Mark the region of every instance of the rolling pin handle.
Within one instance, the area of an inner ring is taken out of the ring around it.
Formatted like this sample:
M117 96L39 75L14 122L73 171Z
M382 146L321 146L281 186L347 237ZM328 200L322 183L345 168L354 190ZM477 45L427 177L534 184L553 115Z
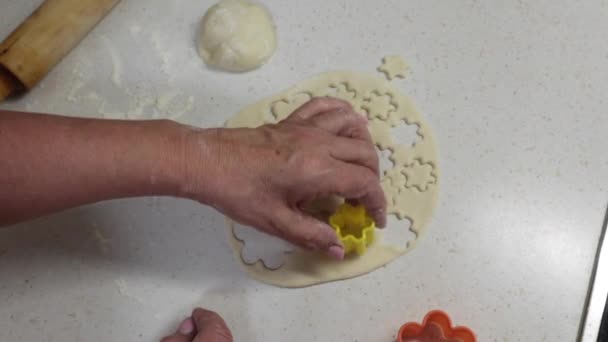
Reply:
M42 80L54 66L78 44L95 25L105 17L120 0L45 0L39 7L0 44L0 103L9 96L19 95L32 88Z
M20 92L24 90L25 88L21 82L17 79L7 70L0 65L0 103L6 99L11 96L16 95Z

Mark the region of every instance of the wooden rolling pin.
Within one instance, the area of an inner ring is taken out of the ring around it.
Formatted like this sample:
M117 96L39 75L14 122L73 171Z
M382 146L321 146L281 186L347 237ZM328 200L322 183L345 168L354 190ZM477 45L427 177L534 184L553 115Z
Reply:
M32 88L66 55L103 19L120 0L46 0L41 6L0 44L0 102L12 95L18 95Z

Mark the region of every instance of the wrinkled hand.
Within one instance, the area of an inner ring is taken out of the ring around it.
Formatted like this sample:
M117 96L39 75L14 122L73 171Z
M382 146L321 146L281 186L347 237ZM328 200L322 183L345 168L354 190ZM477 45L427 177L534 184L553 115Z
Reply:
M309 250L320 250L340 260L344 255L343 246L330 226L303 212L302 207L316 199L336 195L365 206L381 228L386 224L386 201L380 185L378 156L367 128L367 118L354 112L347 102L329 98L316 98L301 107L279 124L262 126L254 129L219 129L200 133L206 137L193 136L195 149L200 153L201 148L207 152L206 163L207 174L198 181L196 175L188 176L193 180L188 190L190 197L212 206L233 219L243 224L254 227Z
M231 333L225 322L217 313L199 308L198 308L193 311L192 316L185 319L180 325L175 333L162 339L161 342L232 342L233 338Z

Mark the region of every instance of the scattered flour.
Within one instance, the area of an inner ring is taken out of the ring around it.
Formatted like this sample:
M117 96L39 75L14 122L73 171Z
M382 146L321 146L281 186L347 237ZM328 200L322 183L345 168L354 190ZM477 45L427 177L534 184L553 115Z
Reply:
M115 86L120 88L122 85L123 63L116 49L109 40L106 36L101 36L102 39L108 50L110 54L113 69L112 76L112 81Z
M118 50L107 36L100 36L112 63L111 82L118 96L105 97L93 89L98 88L95 84L97 80L91 75L85 72L95 66L86 64L84 59L77 62L72 72L69 89L66 100L72 103L85 103L96 108L99 116L109 119L154 119L165 118L175 120L190 112L194 109L194 97L175 89L161 89L153 88L147 83L139 83L131 86L124 78L124 70L129 67L129 61L125 64ZM157 33L151 33L148 38L160 61L160 69L167 78L165 84L172 85L174 78L170 70L171 56L163 43L162 37ZM134 35L140 35L144 33L138 24L132 24L128 30Z
M100 250L105 255L108 251L108 246L110 245L111 239L108 238L102 235L102 233L97 229L93 230L94 237Z
M118 293L122 296L125 297L130 298L134 300L140 304L144 304L144 302L138 297L132 294L128 287L127 283L124 279L120 278L119 278L114 280L115 285L116 283Z

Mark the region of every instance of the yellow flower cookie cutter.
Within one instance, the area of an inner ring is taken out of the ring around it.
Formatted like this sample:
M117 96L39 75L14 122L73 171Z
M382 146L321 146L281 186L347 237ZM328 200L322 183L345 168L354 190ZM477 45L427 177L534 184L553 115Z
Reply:
M375 241L375 222L367 213L363 206L353 206L347 203L343 203L338 209L329 219L330 225L336 232L344 247L345 254L355 252L360 256L366 252L368 246Z

